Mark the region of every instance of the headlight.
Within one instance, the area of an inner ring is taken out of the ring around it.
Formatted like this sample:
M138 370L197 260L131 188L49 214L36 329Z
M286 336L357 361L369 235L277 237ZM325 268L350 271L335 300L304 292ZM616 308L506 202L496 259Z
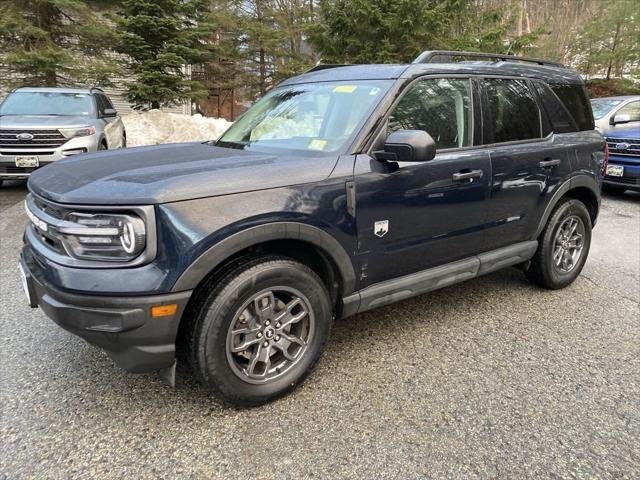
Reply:
M77 128L66 128L59 129L60 133L66 138L71 138L87 136L92 135L96 133L96 128L92 126Z
M121 261L129 261L137 257L143 252L146 242L146 232L144 220L134 215L128 214L95 214L80 212L69 213L66 218L67 222L72 222L58 228L63 243L68 254L74 258L90 260Z

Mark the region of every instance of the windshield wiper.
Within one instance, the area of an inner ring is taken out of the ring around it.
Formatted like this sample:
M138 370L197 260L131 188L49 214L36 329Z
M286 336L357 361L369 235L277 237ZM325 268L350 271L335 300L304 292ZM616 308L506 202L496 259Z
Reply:
M213 145L225 148L231 148L236 149L243 150L250 144L246 143L227 141L218 141Z

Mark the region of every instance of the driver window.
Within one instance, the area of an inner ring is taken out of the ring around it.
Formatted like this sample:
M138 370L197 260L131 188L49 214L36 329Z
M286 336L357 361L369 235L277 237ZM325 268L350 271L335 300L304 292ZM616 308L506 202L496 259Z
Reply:
M398 130L424 130L434 139L437 149L457 148L471 145L471 108L470 83L468 79L429 78L420 81L412 86L395 107L388 121L388 134Z

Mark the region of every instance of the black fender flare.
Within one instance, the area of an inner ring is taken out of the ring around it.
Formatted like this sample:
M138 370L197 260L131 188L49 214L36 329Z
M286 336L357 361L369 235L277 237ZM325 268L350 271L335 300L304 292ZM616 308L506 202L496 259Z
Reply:
M537 239L544 229L549 218L553 210L562 197L569 191L576 188L583 187L589 189L597 200L599 205L600 199L600 187L597 181L591 176L584 174L580 174L567 180L558 187L554 193L551 199L548 203L542 215L537 229L533 239Z
M356 278L354 269L350 257L342 246L333 236L318 228L310 225L294 222L276 222L252 227L236 233L215 244L197 258L180 276L174 285L171 291L176 292L194 289L209 273L231 256L249 247L272 240L300 240L310 243L325 253L333 260L341 275L343 282L343 288L342 295L347 295L353 292Z

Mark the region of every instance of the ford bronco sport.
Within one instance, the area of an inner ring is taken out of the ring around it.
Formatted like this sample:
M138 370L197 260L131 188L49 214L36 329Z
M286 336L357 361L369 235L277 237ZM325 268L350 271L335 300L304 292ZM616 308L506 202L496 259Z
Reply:
M561 65L527 58L447 52L425 52L411 65L322 66L278 85L232 125L218 141L144 147L65 159L32 174L26 206L29 219L20 263L28 300L64 328L103 348L119 366L133 372L159 371L170 381L174 381L176 358L186 358L204 384L234 404L260 404L293 389L312 371L328 338L332 321L517 264L536 285L556 290L573 283L585 264L600 203L599 190L606 159L605 141L594 128L592 112L579 75Z

